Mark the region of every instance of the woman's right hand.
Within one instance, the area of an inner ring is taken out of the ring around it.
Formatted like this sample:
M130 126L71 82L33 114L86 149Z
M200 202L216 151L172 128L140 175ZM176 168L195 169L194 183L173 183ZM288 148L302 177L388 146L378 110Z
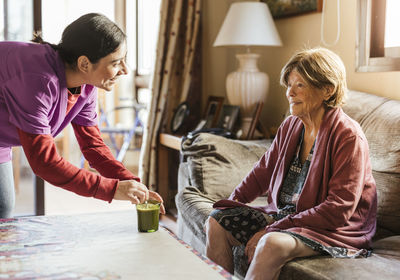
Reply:
M118 200L129 200L133 204L145 203L144 202L150 199L159 201L161 203L160 210L161 214L165 214L165 210L162 197L158 193L151 191L149 191L147 187L143 184L135 180L126 180L124 181L119 181L115 194L113 199Z
M149 191L147 187L143 184L135 180L126 180L122 181L119 181L117 188L114 195L114 199L117 200L128 200L132 202L133 204L137 204L142 203L149 199Z

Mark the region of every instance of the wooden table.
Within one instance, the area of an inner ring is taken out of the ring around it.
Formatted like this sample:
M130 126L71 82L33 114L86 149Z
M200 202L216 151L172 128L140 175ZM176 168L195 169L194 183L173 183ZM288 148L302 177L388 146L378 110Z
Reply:
M51 216L29 217L14 219L0 219L0 279L138 279L232 279L231 275L204 257L197 255L190 248L163 227L153 233L138 233L135 206L131 211L111 212L61 216Z

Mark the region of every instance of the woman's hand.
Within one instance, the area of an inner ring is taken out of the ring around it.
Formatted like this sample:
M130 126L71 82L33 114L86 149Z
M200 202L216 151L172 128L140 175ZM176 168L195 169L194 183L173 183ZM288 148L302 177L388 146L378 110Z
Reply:
M249 264L252 260L253 259L256 248L257 245L262 236L263 236L267 233L264 228L263 230L260 231L254 234L252 238L248 241L246 246L245 249L245 253L248 258L248 260Z
M132 204L136 204L143 203L147 200L152 199L161 202L160 210L161 214L165 214L165 209L163 204L163 200L159 194L153 191L149 191L147 187L143 184L135 180L127 180L123 181L119 181L115 194L113 199L118 200L129 200Z
M163 200L161 196L157 193L152 191L149 191L149 197L151 200L155 200L161 202L160 208L160 212L161 214L165 214L166 212L165 213L165 208L163 204Z

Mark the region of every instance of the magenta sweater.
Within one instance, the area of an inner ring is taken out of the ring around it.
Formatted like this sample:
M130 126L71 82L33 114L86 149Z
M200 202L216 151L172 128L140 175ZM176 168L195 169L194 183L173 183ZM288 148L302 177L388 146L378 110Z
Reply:
M377 195L375 182L372 173L367 140L359 125L340 109L329 109L325 114L316 140L314 152L308 175L296 206L296 212L266 227L267 232L285 230L298 233L328 246L339 246L353 249L370 248L372 238L376 230ZM241 205L237 202L248 203L263 194L268 194L268 205L257 208L267 213L276 213L278 202L279 192L295 152L303 126L302 122L297 117L291 116L283 122L271 147L242 182L235 189L228 200L219 201L213 206L218 207Z

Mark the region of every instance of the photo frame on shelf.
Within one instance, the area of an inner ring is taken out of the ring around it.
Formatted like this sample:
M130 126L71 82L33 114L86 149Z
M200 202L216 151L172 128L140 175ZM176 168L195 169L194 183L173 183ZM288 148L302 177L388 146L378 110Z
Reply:
M222 107L223 107L224 97L214 96L209 96L205 109L205 111L202 118L199 123L195 129L196 130L212 128L216 127Z
M221 115L218 122L217 127L221 128L227 131L231 131L232 132L238 119L240 108L239 106L225 104L224 106L223 104Z
M175 111L175 112L171 120L170 129L172 133L176 133L182 129L188 116L190 112L189 110L189 106L187 102L182 102L184 103L179 104Z
M249 140L253 139L257 126L258 126L261 113L264 103L260 101L256 105L252 119L248 133L246 139Z
M271 14L275 19L300 15L308 13L318 12L322 12L323 0L311 0L297 1L275 0L262 0L262 2L265 2L268 6L271 12Z

